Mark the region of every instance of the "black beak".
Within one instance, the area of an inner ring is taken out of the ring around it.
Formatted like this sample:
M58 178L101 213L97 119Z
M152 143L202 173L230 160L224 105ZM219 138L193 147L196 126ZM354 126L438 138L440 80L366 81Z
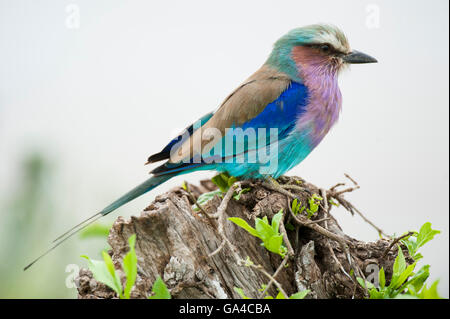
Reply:
M364 53L354 50L352 52L348 54L343 57L343 61L346 63L353 64L375 63L379 62L374 58Z

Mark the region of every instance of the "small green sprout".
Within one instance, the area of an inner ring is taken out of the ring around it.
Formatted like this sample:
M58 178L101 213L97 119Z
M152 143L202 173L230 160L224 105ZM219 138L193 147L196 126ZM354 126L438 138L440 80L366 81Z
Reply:
M429 265L425 265L416 272L414 272L418 260L422 258L421 254L417 253L418 248L422 247L426 243L434 238L434 236L441 232L431 229L431 223L425 223L421 228L419 233L415 233L407 239L401 240L408 249L409 253L414 258L414 263L407 265L406 259L400 246L398 246L398 253L393 266L393 274L390 282L387 287L384 268L380 269L378 275L378 288L371 283L359 277L358 276L357 280L361 286L368 290L370 299L408 298L431 299L437 299L441 298L437 291L437 280L428 289L425 283L429 276ZM414 241L411 237L417 238Z
M320 203L320 202L324 199L316 194L313 194L311 198L310 197L308 201L309 205L309 208L306 209L307 214L307 218L309 219L318 211Z
M120 278L115 269L111 258L107 252L103 251L102 252L103 261L92 260L86 255L80 256L88 260L88 266L96 280L106 285L116 292L120 299L129 299L130 297L131 290L135 282L137 274L137 259L134 247L135 247L136 235L134 234L128 239L130 250L124 257L122 267L126 275L126 284L125 289L123 289Z
M431 229L431 223L427 222L420 228L419 233L416 232L412 235L405 239L400 241L407 247L409 253L416 262L424 256L417 252L419 248L434 238L435 235L440 233L440 231Z
M291 207L293 213L296 217L299 213L301 214L304 210L305 208L306 207L301 205L301 202L298 201L296 197L292 202Z
M221 173L215 176L211 179L214 184L217 185L222 192L225 193L228 191L229 187L231 187L237 180L235 177L231 176L227 173Z
M197 202L200 206L202 206L209 202L211 200L216 196L222 197L223 195L222 191L219 189L213 191L205 193L202 194L198 197ZM193 210L196 211L200 211L200 209L195 203L192 207Z
M245 189L241 189L238 193L233 195L233 197L236 201L240 201L239 200L242 194L244 194L250 191L252 189L250 188L243 188Z
M171 296L169 291L160 276L158 276L153 285L152 290L153 295L149 296L148 299L171 299Z
M309 219L318 211L320 203L320 202L324 199L316 194L313 194L311 198L310 197L308 201L309 207L305 207L305 206L301 204L301 202L296 199L293 200L291 206L292 211L295 216L304 212L306 208L307 218Z
M201 194L198 198L196 202L202 206L212 200L216 195L223 198L223 194L227 192L232 185L237 181L237 178L233 177L226 173L220 173L212 178L211 180L218 188L218 189L210 192ZM239 191L232 196L237 201L240 199L242 194L249 192L252 188L244 188ZM201 211L195 204L191 207L195 211ZM184 182L182 186L186 191Z
M255 219L255 228L251 227L246 221L241 218L235 217L227 218L231 221L248 232L255 237L262 239L262 245L268 250L277 254L278 254L284 258L287 252L287 248L283 244L283 239L282 234L279 233L279 225L283 215L282 209L278 213L273 216L271 225L268 221L267 216L263 217L262 219L258 218Z
M125 274L126 280L125 288L123 288L118 274L115 269L111 258L106 251L102 251L103 261L92 260L87 256L83 255L82 257L88 260L88 266L96 280L111 288L118 295L120 299L130 299L132 289L135 283L137 276L137 258L135 250L136 236L134 233L128 240L130 249L123 259L122 264L122 268ZM162 280L159 276L154 284L152 291L153 295L148 299L170 299L170 293Z

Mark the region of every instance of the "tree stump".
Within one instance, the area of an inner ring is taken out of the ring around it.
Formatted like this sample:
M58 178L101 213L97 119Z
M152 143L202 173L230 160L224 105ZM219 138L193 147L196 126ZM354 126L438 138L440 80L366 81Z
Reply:
M270 219L282 209L284 213L284 224L291 224L286 233L294 253L290 255L286 266L281 268L275 279L288 295L307 289L311 291L305 298L364 298L367 292L355 281L355 275L370 276L374 269L368 265L374 265L378 268L384 267L388 283L391 277L393 265L397 252L390 239L380 239L375 242L363 242L345 235L337 222L329 212L332 206L326 199L322 202L318 211L305 225L294 223L294 217L290 212L292 198L269 188L261 181L245 181L250 189L237 200L231 199L225 209L223 221L223 234L218 231L219 221L208 217L200 211L193 211L194 201L200 194L214 190L216 186L210 181L202 181L200 186L188 185L188 191L181 187L177 187L159 196L137 217L132 216L128 221L119 216L110 230L108 242L111 247L109 253L123 281L125 280L121 267L122 260L128 249L128 238L136 233L136 252L138 259L138 275L131 298L147 298L156 278L160 275L169 289L173 298L241 298L234 288L242 288L246 296L253 298L261 297L261 287L268 284L269 279L263 272L239 263L231 250L233 245L242 260L249 259L270 274L274 274L282 262L282 257L263 248L260 240L225 218L238 216L254 226L254 218L266 216ZM345 191L337 192L335 188L325 191L297 177L281 177L279 182L303 203L307 203L312 194L322 195L339 203L353 213L353 206L342 197ZM111 289L96 281L89 270L82 268L77 279L79 298L113 298L117 297ZM217 196L202 207L206 213L214 214L223 199ZM337 241L313 229L312 224L344 239L348 249ZM222 245L224 235L232 245L224 245L214 256L208 256ZM278 291L274 284L266 292L274 297ZM407 249L403 247L406 258L411 261Z

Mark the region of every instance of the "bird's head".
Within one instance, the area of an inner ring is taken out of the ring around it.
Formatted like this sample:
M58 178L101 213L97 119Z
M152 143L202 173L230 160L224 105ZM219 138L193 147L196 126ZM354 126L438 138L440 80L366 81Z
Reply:
M301 79L303 71L312 70L316 73L337 74L344 67L349 64L373 63L378 61L376 59L368 55L350 48L348 41L344 33L335 26L322 24L316 24L294 29L289 32L278 40L275 44L267 63L288 74L294 79Z

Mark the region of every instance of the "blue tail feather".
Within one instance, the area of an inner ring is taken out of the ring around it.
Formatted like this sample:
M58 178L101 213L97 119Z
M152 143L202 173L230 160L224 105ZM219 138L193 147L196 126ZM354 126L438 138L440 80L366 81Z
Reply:
M142 195L168 180L176 175L173 174L169 174L167 175L159 176L155 176L151 177L125 194L121 197L109 205L99 212L73 227L62 235L55 239L54 245L33 261L24 268L25 271L30 267L36 262L40 259L45 256L61 244L74 235L86 227L94 222L101 217L106 215L129 202L134 199Z
M128 192L100 211L100 213L104 216L108 214L136 198L150 191L161 184L168 180L176 175L173 174L169 174L167 175L157 176L153 176L148 179Z

